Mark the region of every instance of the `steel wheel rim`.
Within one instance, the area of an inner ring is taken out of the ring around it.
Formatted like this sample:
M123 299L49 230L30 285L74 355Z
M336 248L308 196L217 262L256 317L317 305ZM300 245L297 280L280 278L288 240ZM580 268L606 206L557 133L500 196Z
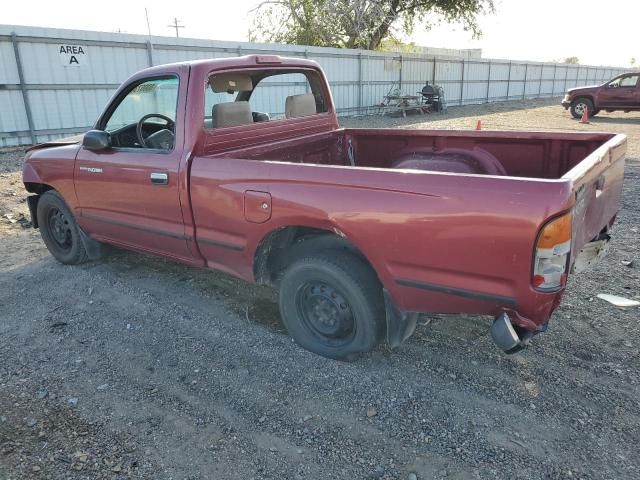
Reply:
M576 113L581 114L583 114L586 109L587 109L587 105L585 103L581 102L579 103L577 103L574 109L575 109Z
M317 338L327 345L332 346L337 346L349 343L355 334L355 319L350 304L342 293L334 287L324 282L314 281L306 283L299 288L296 297L296 304L298 315L305 327Z
M71 226L68 219L62 211L56 207L52 207L48 212L47 223L49 233L52 240L59 249L66 252L72 249L72 239Z

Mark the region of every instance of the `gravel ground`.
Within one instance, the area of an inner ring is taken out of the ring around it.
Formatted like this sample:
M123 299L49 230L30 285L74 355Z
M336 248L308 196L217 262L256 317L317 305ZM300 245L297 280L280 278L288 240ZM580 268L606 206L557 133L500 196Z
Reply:
M601 114L589 125L578 124L554 102L531 101L449 109L446 115L411 116L406 119L367 117L342 120L347 126L404 126L412 128L474 128L478 118L486 129L563 129L625 132L630 138L623 206L608 255L589 272L572 276L564 303L555 314L548 333L537 337L529 349L515 356L502 355L487 336L490 319L454 316L424 317L415 335L395 352L383 347L351 364L332 361L301 350L287 336L279 320L273 293L215 272L200 270L118 250L104 260L73 268L60 265L49 256L37 232L30 228L20 174L23 152L0 152L0 471L0 479L116 478L181 479L440 479L610 479L640 479L640 387L637 323L639 310L620 310L594 296L600 291L640 299L640 163L640 114Z

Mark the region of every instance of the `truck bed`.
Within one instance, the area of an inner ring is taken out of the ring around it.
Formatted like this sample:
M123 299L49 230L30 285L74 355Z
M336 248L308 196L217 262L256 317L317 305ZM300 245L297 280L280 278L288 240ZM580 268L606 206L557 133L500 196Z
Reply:
M578 133L466 131L402 130L396 129L344 129L226 152L218 156L309 164L338 165L373 168L433 171L455 173L550 179L560 178L615 135L604 133L584 134Z

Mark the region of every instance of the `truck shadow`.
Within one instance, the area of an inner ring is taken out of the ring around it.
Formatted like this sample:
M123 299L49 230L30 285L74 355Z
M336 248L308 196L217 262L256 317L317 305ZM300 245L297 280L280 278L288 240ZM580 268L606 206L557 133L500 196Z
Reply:
M176 290L176 285L180 285L180 290L187 289L193 290L207 302L213 301L238 318L261 326L276 334L288 336L280 317L277 289L250 284L222 272L196 268L137 253L110 247L111 252L102 262L116 273L123 274L131 281L143 282L145 289L151 289L154 294L160 295L169 290ZM452 348L461 348L465 342L474 341L487 335L490 322L474 317L455 315L421 316L413 341L421 342L428 336L432 335L450 344Z
M124 276L123 281L141 284L154 295L165 296L168 291L181 298L193 308L199 302L205 310L208 304L214 302L239 320L247 321L265 328L274 334L289 336L280 318L277 289L250 284L222 272L188 266L162 259L111 247L109 255L104 259L91 265L100 269L106 266L115 274ZM491 320L487 317L457 315L421 315L414 337L408 341L420 344L437 340L456 350L487 336ZM187 299L187 293L201 300L196 302Z
M198 296L206 300L211 299L230 312L247 321L261 325L274 333L286 335L286 330L280 319L279 309L277 301L277 290L248 283L222 272L183 265L178 263L109 246L110 253L102 262L114 271L144 280L145 288L151 288L157 295L162 295L164 289L171 289L178 285L183 289L194 290Z

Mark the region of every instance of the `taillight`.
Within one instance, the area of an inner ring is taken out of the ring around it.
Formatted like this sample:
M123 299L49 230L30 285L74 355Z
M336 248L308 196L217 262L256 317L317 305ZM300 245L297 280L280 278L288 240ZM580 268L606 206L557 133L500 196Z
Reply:
M568 213L547 223L542 229L537 239L535 251L534 266L532 283L535 288L541 290L552 290L558 288L566 283L569 254L571 249L572 215Z

